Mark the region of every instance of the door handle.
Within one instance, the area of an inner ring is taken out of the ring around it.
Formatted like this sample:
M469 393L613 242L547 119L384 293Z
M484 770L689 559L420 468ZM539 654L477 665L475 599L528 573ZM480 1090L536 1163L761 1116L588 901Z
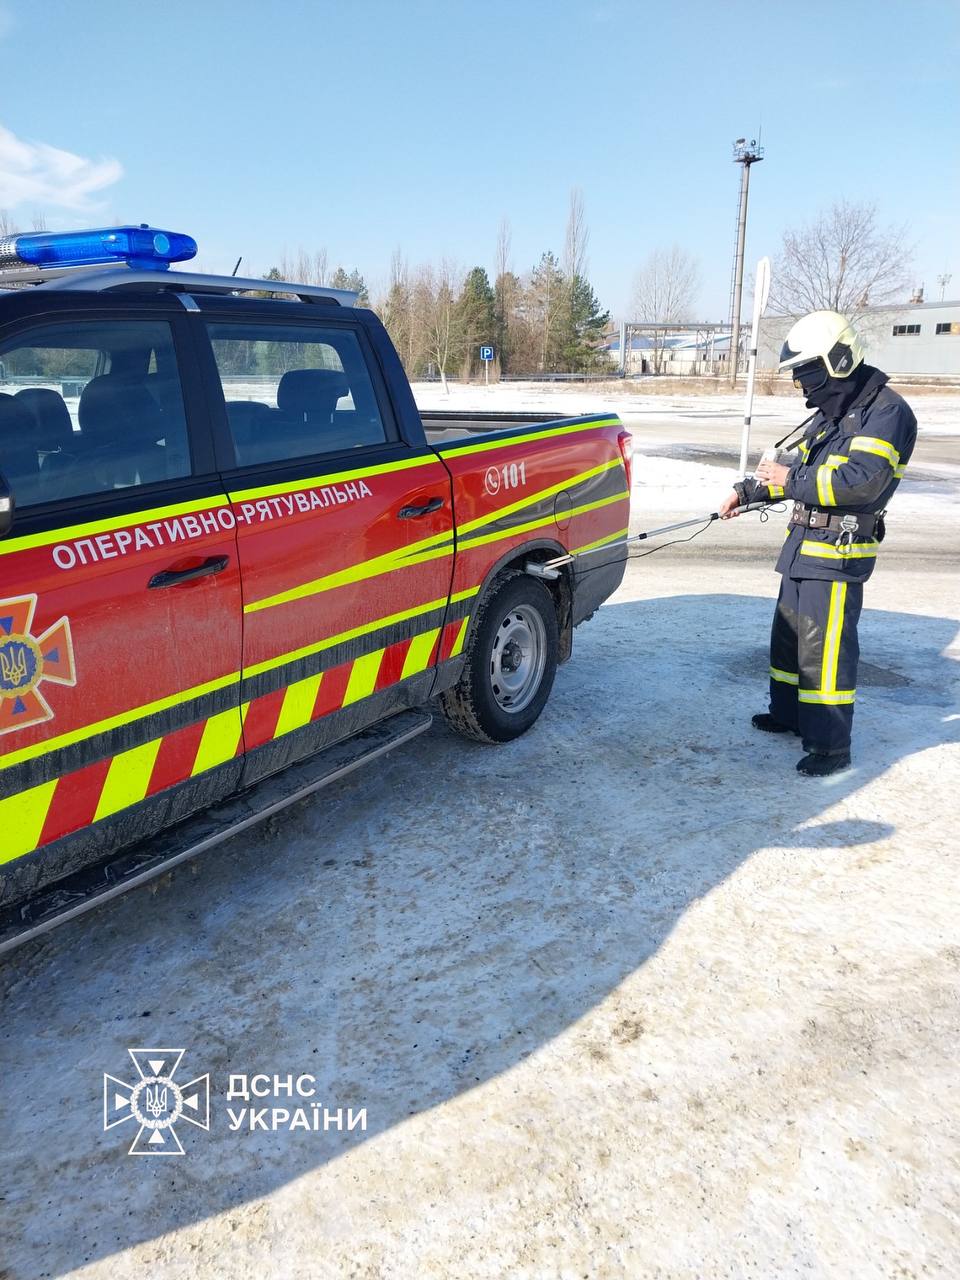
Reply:
M227 567L229 556L219 556L209 558L200 565L193 568L182 570L168 570L159 572L150 579L148 585L149 589L164 588L222 572Z
M427 501L424 505L416 506L406 506L401 508L398 513L398 519L418 518L436 511L440 509L444 504L444 500L440 497L433 497Z

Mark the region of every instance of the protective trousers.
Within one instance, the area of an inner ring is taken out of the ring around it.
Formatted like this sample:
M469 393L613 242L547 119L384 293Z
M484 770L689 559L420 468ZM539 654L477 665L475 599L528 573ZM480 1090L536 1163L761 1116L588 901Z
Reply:
M862 605L863 585L859 582L793 578L783 575L772 629L770 669L770 714L801 734L804 750L832 754L848 751L850 746L859 651L857 627Z

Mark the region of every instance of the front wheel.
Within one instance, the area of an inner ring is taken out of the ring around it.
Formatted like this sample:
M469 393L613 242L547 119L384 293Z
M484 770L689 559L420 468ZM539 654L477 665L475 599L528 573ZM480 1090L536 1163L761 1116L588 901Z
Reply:
M541 582L518 571L505 576L478 611L467 647L465 668L456 686L440 695L440 705L445 718L458 732L471 739L491 743L509 742L528 730L541 714L551 691L558 663L559 629L553 597Z

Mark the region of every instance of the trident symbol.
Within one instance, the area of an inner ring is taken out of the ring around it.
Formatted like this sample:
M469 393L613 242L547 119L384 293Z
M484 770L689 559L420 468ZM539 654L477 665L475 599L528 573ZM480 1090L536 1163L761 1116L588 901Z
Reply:
M0 677L14 687L19 687L27 681L27 658L26 648L22 646L11 653L5 653L0 649Z
M167 1103L167 1092L166 1088L160 1089L160 1085L155 1085L151 1093L150 1085L145 1088L147 1111L155 1118L159 1118L166 1109Z

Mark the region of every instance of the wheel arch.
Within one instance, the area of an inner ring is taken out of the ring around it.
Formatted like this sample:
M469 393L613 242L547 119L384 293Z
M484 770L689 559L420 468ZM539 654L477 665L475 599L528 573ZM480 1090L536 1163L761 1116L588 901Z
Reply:
M529 541L504 553L487 571L471 612L463 647L465 649L470 640L474 622L484 602L495 589L499 578L508 570L523 570L527 562L542 563L555 557L568 554L567 549L556 539L541 538ZM554 580L538 578L554 598L560 635L559 664L567 661L572 655L574 578L571 564L559 567L559 577Z

